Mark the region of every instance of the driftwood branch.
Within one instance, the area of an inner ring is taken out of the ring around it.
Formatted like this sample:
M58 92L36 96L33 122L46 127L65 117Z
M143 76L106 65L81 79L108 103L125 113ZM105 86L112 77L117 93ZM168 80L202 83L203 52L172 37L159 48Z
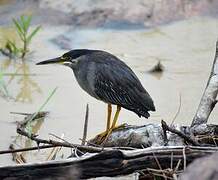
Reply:
M30 139L36 142L38 144L36 145L45 144L51 145L55 147L55 146L59 146L71 148L75 148L81 151L92 153L98 153L104 151L114 150L118 149L125 150L132 150L135 148L127 147L113 147L111 148L99 147L84 145L75 144L64 141L64 142L57 141L53 140L49 140L38 138L37 135L31 134L32 133L27 133L24 129L19 126L18 125L17 132L17 133ZM39 146L38 146L39 148L41 147Z
M194 128L187 126L182 126L176 125L169 126L165 123L162 122L162 124L149 124L141 126L136 126L126 125L125 127L114 130L109 136L107 140L104 144L105 147L123 147L121 146L127 147L142 148L154 146L184 146L188 144L190 145L205 146L205 145L212 146L216 145L217 141L218 131L218 125L207 125L205 124L201 126L197 126ZM98 138L96 137L88 141L95 144ZM199 137L204 138L204 140L199 141Z
M148 148L139 150L125 151L116 150L106 151L102 152L98 154L90 154L80 158L71 158L66 160L58 161L53 161L31 164L27 164L15 166L0 167L0 179L5 179L10 178L14 180L21 179L47 179L66 179L72 177L75 179L82 179L98 177L105 176L111 177L129 174L142 170L144 174L149 173L145 170L148 168L153 169L159 169L159 166L161 166L163 170L169 168L173 164L175 167L179 161L181 161L179 169L183 169L184 163L188 164L197 158L205 156L218 151L217 147L206 148L202 147L195 147L191 146L187 147L181 146L175 147L168 147ZM183 157L185 152L185 158ZM155 161L158 160L158 163Z
M169 131L175 134L176 134L182 138L188 143L192 144L193 145L200 146L200 144L189 136L188 136L184 133L174 128L169 127L166 122L162 120L161 122L162 126L162 127L165 131ZM165 136L167 135L165 134L164 134Z
M200 102L199 106L195 115L192 122L192 126L203 124L206 124L208 120L209 116L212 111L214 107L217 102L216 97L217 97L218 89L218 40L216 43L216 49L215 56L212 68L211 73L209 78L204 92Z

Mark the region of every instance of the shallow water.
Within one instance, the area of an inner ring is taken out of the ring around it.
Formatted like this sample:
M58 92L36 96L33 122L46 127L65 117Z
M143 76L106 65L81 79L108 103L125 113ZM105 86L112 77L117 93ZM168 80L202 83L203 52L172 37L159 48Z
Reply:
M36 36L30 48L35 52L27 58L31 60L25 66L20 63L6 67L3 70L6 75L4 79L8 87L9 94L18 101L11 99L7 100L3 98L0 99L1 114L0 125L1 123L0 149L7 149L16 134L14 121L18 120L22 120L23 116L10 114L10 112L35 112L45 100L54 88L58 87L57 91L44 109L50 111L50 115L43 123L40 130L40 135L46 138L49 137L48 133L52 133L58 135L65 134L65 139L75 143L79 143L82 136L83 125L85 114L85 107L88 102L90 109L89 117L88 134L89 138L104 130L106 125L106 104L98 101L91 97L81 90L74 77L71 69L63 66L35 66L35 63L50 58L58 56L65 52L55 45L51 40L59 35L65 34L72 42L71 45L73 49L78 48L100 49L108 51L116 55L128 64L135 72L144 86L153 98L157 111L151 114L149 119L140 118L135 114L129 111L123 109L120 114L119 123L137 124L137 125L152 122L158 124L162 118L169 123L172 123L181 102L181 108L179 113L175 120L175 123L186 124L190 124L195 113L208 78L214 55L215 45L218 35L218 23L217 19L206 17L197 17L174 23L152 29L142 30L82 29L75 30L70 27L43 27L43 30ZM162 75L154 75L147 72L160 60L165 69ZM217 123L218 107L215 107L208 123ZM10 155L6 156L0 156L0 165L12 163ZM1 66L10 62L5 58L1 57ZM18 72L11 81L11 72ZM28 76L22 74L29 74Z

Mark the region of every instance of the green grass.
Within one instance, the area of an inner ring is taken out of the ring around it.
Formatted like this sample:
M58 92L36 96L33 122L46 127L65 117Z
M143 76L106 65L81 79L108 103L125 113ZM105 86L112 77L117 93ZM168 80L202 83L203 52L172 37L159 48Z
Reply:
M24 58L26 54L29 50L28 51L28 47L32 39L40 29L42 27L38 26L30 32L29 30L32 19L32 16L23 16L23 15L19 18L21 19L13 19L13 22L16 28L16 30L23 44L23 47L20 49L21 53L21 57Z
M44 102L39 108L28 121L27 125L26 126L27 131L30 133L32 132L31 123L37 115L38 113L42 111L52 97L55 93L56 92L58 87L57 87L51 91L48 96Z
M33 38L38 32L41 28L41 26L38 26L31 31L30 30L30 25L32 20L32 16L25 16L23 15L19 17L21 18L15 19L13 19L13 22L14 26L19 38L19 44L22 44L20 48L17 43L14 41L10 39L7 39L7 41L5 45L5 47L0 49L3 54L9 56L10 58L15 57L20 57L23 59L29 51L29 46Z

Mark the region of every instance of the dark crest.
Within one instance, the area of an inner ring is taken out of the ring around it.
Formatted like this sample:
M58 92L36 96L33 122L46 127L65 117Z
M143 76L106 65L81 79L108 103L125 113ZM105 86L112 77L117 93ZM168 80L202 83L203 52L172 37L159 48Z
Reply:
M76 50L72 50L64 54L63 57L69 57L69 56L73 58L74 59L75 59L81 56L90 54L98 50L81 49L74 49Z

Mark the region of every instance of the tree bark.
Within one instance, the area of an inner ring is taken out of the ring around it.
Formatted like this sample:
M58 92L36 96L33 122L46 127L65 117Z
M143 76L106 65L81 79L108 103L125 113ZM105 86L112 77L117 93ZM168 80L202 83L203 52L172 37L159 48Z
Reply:
M218 147L196 147L190 146L188 147L180 146L172 147L163 147L149 148L138 150L125 151L115 150L107 151L96 154L90 154L86 156L79 158L73 158L65 160L44 162L40 163L8 166L4 167L0 167L0 179L4 180L14 179L12 180L24 179L22 180L30 179L35 180L41 179L45 180L54 179L83 179L99 177L106 176L111 177L125 175L133 173L137 171L145 170L143 173L150 173L146 171L147 168L159 169L160 168L165 169L170 167L174 167L178 166L180 170L195 159L218 151Z
M212 68L211 73L209 78L204 92L200 102L199 106L195 115L192 122L191 126L206 124L208 120L209 116L212 111L214 107L217 102L216 97L217 97L218 89L218 40L216 43L216 47L215 56Z

